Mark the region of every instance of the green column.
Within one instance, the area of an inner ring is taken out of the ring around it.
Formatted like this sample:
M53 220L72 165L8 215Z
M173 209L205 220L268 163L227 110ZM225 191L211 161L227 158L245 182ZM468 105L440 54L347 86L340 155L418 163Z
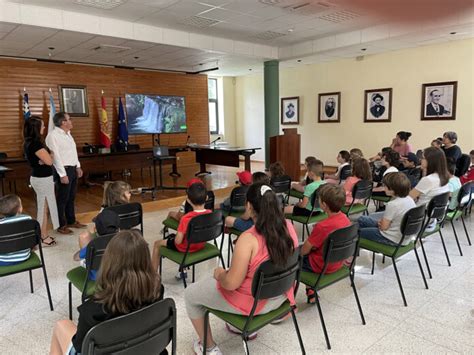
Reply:
M264 62L264 94L265 116L265 165L268 169L270 162L270 157L269 138L279 134L279 81L279 62L275 60Z

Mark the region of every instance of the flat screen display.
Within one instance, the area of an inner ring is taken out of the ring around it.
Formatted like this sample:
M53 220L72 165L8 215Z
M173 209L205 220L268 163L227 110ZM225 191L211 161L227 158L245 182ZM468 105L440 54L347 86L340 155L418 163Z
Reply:
M129 134L151 134L174 133L181 133L187 131L185 105L185 98L180 96L146 95L142 94L125 94L128 129Z

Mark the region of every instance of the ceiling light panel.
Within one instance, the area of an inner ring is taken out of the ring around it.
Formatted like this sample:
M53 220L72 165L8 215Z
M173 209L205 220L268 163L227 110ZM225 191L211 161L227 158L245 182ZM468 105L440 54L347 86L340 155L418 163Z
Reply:
M347 10L342 10L340 11L332 12L318 17L319 19L334 23L340 23L350 21L358 18L362 16L361 15L355 12Z
M192 16L184 19L180 22L186 25L202 28L211 27L223 21L221 21L207 18L199 16Z
M92 7L102 9L109 10L118 7L128 1L126 0L74 0L75 3L80 5Z
M264 32L258 33L252 36L252 38L262 40L271 40L285 36L286 36L286 33L283 33L271 31L266 31Z

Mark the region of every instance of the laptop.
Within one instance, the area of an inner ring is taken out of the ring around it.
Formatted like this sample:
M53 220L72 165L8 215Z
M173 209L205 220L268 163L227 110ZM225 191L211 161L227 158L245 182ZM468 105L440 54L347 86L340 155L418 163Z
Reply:
M169 155L169 150L167 146L154 146L153 149L153 153L154 157L168 157Z

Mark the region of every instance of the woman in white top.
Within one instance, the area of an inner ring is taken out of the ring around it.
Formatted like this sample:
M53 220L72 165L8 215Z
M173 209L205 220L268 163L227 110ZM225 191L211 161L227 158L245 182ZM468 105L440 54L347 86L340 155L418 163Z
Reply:
M390 173L394 173L399 172L398 167L400 164L400 154L395 151L391 149L391 150L386 151L382 154L382 158L381 160L382 164L386 169L383 174L383 178ZM388 197L385 192L384 186L381 183L380 186L373 188L372 196L384 197ZM379 201L377 212L384 211L384 206L383 202Z
M345 181L345 179L351 175L350 172L350 154L347 150L343 150L338 153L337 160L338 164L339 162L338 168L335 174L327 175L326 176L324 180L328 183L338 184L341 182ZM350 173L343 172L343 168L344 170L348 169ZM343 176L346 175L348 176Z
M444 152L440 149L433 147L429 147L424 150L421 165L424 177L422 177L416 186L410 191L410 195L418 206L422 204L428 204L433 197L449 191L448 180L449 182L449 174L448 174L446 158Z

